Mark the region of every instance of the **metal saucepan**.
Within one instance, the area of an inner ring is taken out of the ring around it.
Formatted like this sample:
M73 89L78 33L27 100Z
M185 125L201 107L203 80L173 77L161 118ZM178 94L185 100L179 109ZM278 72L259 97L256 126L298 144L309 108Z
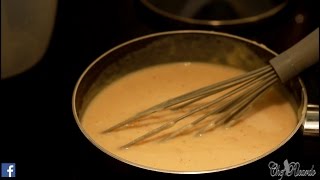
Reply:
M319 131L318 106L314 105L308 105L306 89L302 81L299 77L288 82L284 89L288 90L291 94L295 108L298 121L296 127L289 136L285 139L275 148L257 158L248 161L231 167L220 169L213 169L209 171L193 172L176 172L159 170L152 167L145 167L128 161L116 156L100 146L89 136L82 126L82 115L88 104L101 88L111 83L117 79L129 73L139 69L154 65L176 61L199 61L213 63L220 63L244 69L249 71L265 65L270 59L277 55L277 54L263 45L240 37L228 34L209 31L189 30L175 31L158 33L140 37L124 43L108 51L96 59L83 73L79 79L75 87L72 100L72 104L74 116L77 123L82 132L95 146L108 155L128 164L146 169L170 173L205 173L223 171L239 167L259 160L277 150L293 137L297 133L302 134L318 136ZM230 61L230 55L237 58Z

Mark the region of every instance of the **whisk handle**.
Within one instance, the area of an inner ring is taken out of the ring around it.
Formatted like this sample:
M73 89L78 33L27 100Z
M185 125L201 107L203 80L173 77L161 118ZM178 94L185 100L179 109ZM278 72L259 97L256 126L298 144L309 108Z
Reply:
M283 83L296 76L301 72L307 68L315 64L319 59L319 28L315 30L303 39L293 46L276 57L269 61L269 62L276 72L280 79Z

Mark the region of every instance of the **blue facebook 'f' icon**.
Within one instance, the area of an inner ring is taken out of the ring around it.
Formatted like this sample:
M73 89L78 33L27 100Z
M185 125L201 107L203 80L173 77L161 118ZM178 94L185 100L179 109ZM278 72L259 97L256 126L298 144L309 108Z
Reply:
M15 177L15 163L1 163L1 177Z

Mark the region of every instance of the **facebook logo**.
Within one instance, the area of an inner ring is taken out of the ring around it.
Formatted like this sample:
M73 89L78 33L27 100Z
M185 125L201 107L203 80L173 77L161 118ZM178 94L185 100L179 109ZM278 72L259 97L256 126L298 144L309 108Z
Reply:
M15 177L15 163L1 163L1 177Z

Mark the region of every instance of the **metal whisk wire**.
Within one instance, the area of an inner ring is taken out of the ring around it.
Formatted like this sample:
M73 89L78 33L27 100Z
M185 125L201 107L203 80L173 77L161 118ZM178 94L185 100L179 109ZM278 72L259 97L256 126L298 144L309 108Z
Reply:
M203 128L199 130L198 135L203 134L213 128L213 126L217 126L227 122L234 116L244 111L243 107L249 104L263 91L273 84L278 78L270 64L266 66L261 68L227 80L193 91L161 103L139 113L134 116L111 127L102 133L107 133L136 121L143 117L147 116L156 112L164 110L176 105L173 110L179 109L191 104L201 99L203 99L214 94L235 86L240 85L235 89L233 89L225 94L207 103L197 106L185 114L169 121L162 125L135 139L120 148L127 148L140 142L165 130L170 128L180 121L200 111L207 109L220 102L222 102L219 106L214 108L191 123L173 132L161 140L166 141L175 137L198 124L210 116L219 113L225 113L225 117L212 120L208 125L207 128ZM236 95L238 96L230 98L230 97ZM257 86L253 86L254 84L258 84Z

